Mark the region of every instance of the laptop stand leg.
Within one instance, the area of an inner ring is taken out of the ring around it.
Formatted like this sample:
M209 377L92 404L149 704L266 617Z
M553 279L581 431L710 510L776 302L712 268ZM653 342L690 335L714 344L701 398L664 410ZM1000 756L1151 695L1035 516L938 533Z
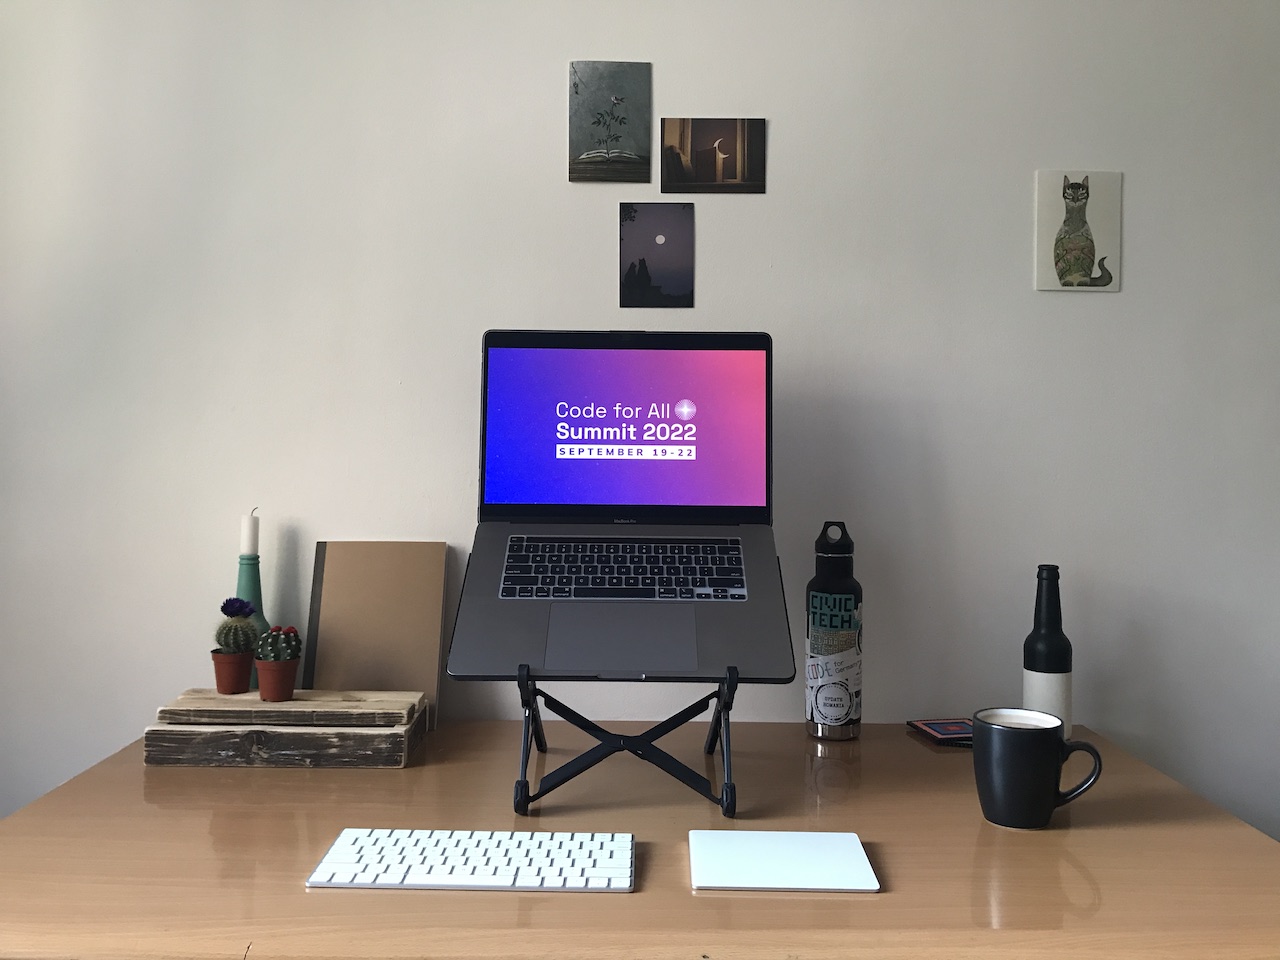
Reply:
M608 731L537 687L530 675L528 666L521 664L517 678L524 714L520 777L515 783L514 808L516 813L526 815L530 804L615 753L628 752L654 765L721 807L724 816L732 818L736 812L736 788L732 780L729 732L729 718L738 681L737 668L730 665L716 692L709 694L638 736L616 734ZM530 794L527 770L531 744L544 754L547 749L537 698L542 699L548 709L599 741L596 745L542 777L536 792ZM713 755L718 742L721 749L723 768L721 793L717 796L710 781L656 745L656 741L701 714L713 700L716 704L703 751Z
M728 666L725 679L720 682L717 697L717 705L712 718L703 752L709 755L713 753L718 739L721 748L723 771L721 795L718 799L723 815L730 818L734 817L736 810L736 787L732 779L730 740L730 715L738 682L738 672L736 666Z
M738 681L738 673L736 667L731 666L727 668L726 678L721 680L716 698L717 702L716 710L713 714L703 752L709 755L714 753L718 739L722 736L722 732L727 734L727 713L731 710Z
M539 692L529 674L528 664L521 664L518 669L518 683L525 720L525 735L527 739L531 732L538 752L545 753L548 748L537 699Z
M522 815L527 813L530 798L527 771L531 744L536 745L537 750L544 754L548 749L537 699L539 692L529 674L528 664L520 664L517 679L523 710L523 730L520 769L520 775L515 784L513 803L515 811Z

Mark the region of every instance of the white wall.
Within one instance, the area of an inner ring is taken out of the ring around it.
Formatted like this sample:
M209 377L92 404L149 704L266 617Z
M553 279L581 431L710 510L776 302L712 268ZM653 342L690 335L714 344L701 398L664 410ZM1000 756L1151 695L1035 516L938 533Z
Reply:
M892 722L1016 701L1037 562L1061 564L1067 632L1076 646L1077 717L1272 834L1280 836L1280 707L1274 597L1280 574L1279 200L1280 5L1269 2L609 2L10 2L0 5L0 312L3 334L0 602L0 814L9 812L139 735L159 704L210 679L208 635L234 585L239 514L260 507L268 614L304 627L316 539L447 539L459 576L474 523L479 336L487 326L765 328L776 337L777 530L796 635L813 539L824 518L850 522L867 599L867 718ZM656 115L768 117L768 194L697 198L697 308L622 312L616 305L616 203L663 199L657 187L566 183L566 65L574 58L652 61ZM1112 296L1032 291L1033 179L1036 168L1120 170L1124 173L1123 290ZM577 702L602 717L666 715L691 690L591 688ZM445 715L517 714L513 689L450 684ZM798 685L741 692L742 719L797 719L803 690Z

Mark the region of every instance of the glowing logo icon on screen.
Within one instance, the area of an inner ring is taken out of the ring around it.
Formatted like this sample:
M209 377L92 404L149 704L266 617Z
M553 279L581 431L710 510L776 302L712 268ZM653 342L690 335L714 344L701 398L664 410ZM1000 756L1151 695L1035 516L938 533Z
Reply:
M674 410L675 415L682 421L687 421L693 418L697 411L696 405L690 400L683 399L676 403Z

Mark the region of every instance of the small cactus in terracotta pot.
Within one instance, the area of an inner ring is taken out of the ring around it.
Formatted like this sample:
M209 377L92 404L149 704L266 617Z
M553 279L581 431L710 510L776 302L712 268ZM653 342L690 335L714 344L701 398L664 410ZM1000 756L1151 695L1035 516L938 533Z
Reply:
M257 639L255 648L261 700L272 702L287 701L293 698L301 652L301 640L295 627L291 626L283 628L276 626Z
M249 691L251 671L253 664L253 644L258 632L250 618L256 612L252 602L233 597L225 600L220 608L225 618L215 630L215 641L218 645L211 652L214 667L217 692L223 694L243 693Z

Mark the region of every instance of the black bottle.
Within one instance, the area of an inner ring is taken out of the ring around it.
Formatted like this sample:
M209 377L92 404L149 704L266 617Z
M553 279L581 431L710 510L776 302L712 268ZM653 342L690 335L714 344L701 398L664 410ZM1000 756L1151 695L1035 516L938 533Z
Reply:
M1033 629L1024 642L1023 653L1023 706L1057 716L1063 720L1063 737L1070 737L1072 726L1071 706L1072 696L1072 646L1063 631L1058 565L1039 565L1037 577L1037 589Z
M815 576L808 582L806 594L807 627L806 634L806 717L808 733L821 739L848 740L857 738L860 733L862 683L862 588L853 575L854 545L842 521L828 521L815 542Z

